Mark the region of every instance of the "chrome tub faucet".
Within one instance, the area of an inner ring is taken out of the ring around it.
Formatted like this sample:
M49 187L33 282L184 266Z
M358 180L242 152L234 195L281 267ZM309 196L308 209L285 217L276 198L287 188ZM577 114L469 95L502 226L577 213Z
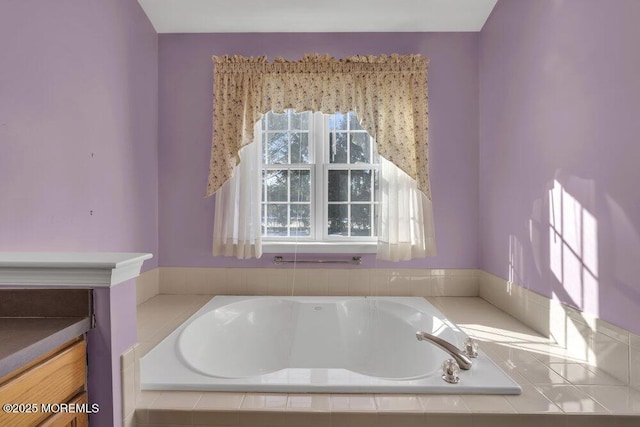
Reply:
M447 341L443 339L423 331L416 331L416 338L420 341L428 341L432 343L446 352L458 363L460 369L464 370L468 370L472 367L472 362L468 356L463 351L459 349L455 346Z

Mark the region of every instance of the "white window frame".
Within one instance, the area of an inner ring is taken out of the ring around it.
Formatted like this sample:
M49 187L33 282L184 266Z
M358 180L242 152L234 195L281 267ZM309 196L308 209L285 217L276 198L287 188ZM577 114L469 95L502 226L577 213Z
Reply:
M377 241L377 236L334 236L328 235L328 176L329 170L345 170L362 169L379 171L379 164L368 163L363 165L344 163L329 163L329 122L330 116L317 112L312 112L309 122L309 152L310 164L293 164L271 165L265 166L262 162L264 148L262 126L260 126L260 133L257 139L260 145L258 152L260 168L260 174L264 170L294 170L302 168L310 168L310 175L312 184L310 190L310 236L262 236L263 252L268 253L288 252L307 253L376 253ZM375 144L370 140L371 156L375 156ZM375 230L375 218L372 212L372 226ZM322 213L318 214L320 209Z

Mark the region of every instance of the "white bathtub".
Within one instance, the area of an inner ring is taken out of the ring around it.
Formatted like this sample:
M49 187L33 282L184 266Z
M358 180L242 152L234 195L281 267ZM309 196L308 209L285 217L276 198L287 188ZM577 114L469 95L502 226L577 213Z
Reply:
M287 392L404 393L445 393L520 394L521 388L481 351L469 371L461 371L459 384L447 384L441 377L441 364L449 355L431 343L416 340L416 330L422 330L445 339L460 348L466 335L423 298L401 297L259 297L217 296L141 359L141 388L148 390L185 390Z

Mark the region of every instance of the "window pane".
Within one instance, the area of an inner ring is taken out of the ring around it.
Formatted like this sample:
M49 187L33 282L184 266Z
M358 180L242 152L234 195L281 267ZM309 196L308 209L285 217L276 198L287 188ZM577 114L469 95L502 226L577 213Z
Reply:
M369 134L361 132L359 133L350 133L351 140L350 151L350 163L370 163L370 153Z
M308 133L296 133L290 133L291 147L291 163L309 163L309 137Z
M291 226L290 230L291 236L308 236L311 234L311 230L310 226L311 222L310 215L310 205L306 204L297 204L295 205L291 205Z
M347 130L347 115L345 114L337 113L332 115L331 115L329 119L329 128L331 131L336 130Z
M267 115L267 119L268 125L267 130L288 130L288 121L287 114L277 114L270 112Z
M291 113L291 130L309 130L309 120L310 112L304 112L300 113Z
M353 112L349 112L348 116L349 118L349 122L350 130L363 130L363 129L359 123L357 115Z
M351 170L351 201L371 201L371 170Z
M267 190L267 201L287 201L288 197L287 190L287 170L271 170L267 172L266 180Z
M288 163L288 144L289 146L288 135L285 133L267 133L267 143L268 153L267 164L284 164Z
M351 205L351 236L371 236L372 227L371 226L371 205Z
M291 177L290 200L293 202L306 202L310 201L311 180L310 171L308 170L291 170Z
M337 205L335 204L328 204L328 234L334 236L338 235L343 236L348 236L348 205L344 204Z
M348 170L328 170L328 201L348 201Z
M330 133L330 163L347 163L347 133Z
M287 236L287 204L268 204L267 207L266 226L267 230L266 236Z

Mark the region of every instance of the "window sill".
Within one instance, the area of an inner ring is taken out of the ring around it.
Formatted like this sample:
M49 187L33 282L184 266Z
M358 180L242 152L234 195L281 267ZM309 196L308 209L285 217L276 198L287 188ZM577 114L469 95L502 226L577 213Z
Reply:
M263 253L310 253L314 254L323 253L352 253L356 254L373 253L377 253L377 242L373 241L369 242L285 242L263 241Z

